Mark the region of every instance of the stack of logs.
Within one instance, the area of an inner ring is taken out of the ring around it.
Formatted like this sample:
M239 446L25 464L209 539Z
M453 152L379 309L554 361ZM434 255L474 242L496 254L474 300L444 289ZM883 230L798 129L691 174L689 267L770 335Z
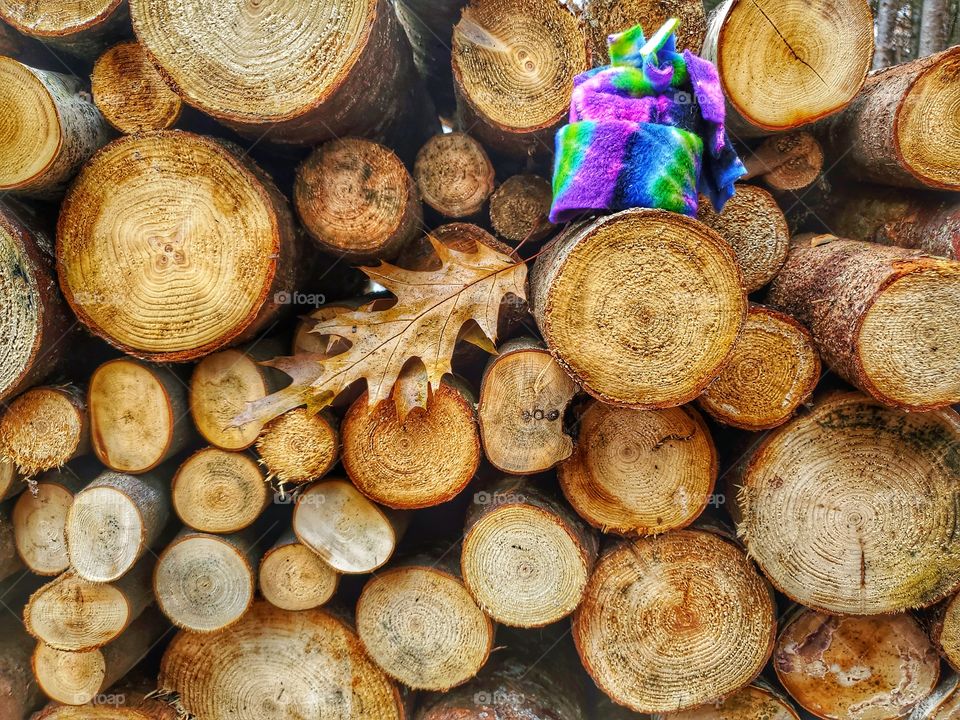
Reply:
M0 719L396 720L685 718L876 720L954 718L960 710L960 415L960 128L960 48L868 74L874 26L866 0L725 0L706 18L700 0L283 0L267 4L194 0L0 0L0 603ZM715 61L728 101L728 126L749 172L721 214L702 201L698 218L639 208L555 228L548 220L553 133L565 119L574 76L606 61L604 37L639 22L652 29L671 15L681 19L678 43ZM502 305L496 355L464 341L423 409L404 414L355 383L324 409L297 407L267 422L236 420L248 405L285 389L291 378L265 361L292 354L323 362L354 342L309 331L345 307L373 312L394 300L355 268L385 261L411 271L437 271L440 246L469 252L483 245L529 267L528 301Z

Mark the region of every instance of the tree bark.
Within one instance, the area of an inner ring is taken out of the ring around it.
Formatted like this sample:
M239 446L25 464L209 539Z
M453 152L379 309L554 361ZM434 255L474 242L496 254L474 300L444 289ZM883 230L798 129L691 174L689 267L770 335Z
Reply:
M234 533L246 529L265 511L271 499L270 487L255 457L246 453L234 453L207 446L193 454L180 465L171 482L171 501L173 509L184 524L198 531L213 533Z
M960 341L952 330L951 321L960 310L960 263L913 251L824 235L795 237L787 262L770 287L766 303L792 316L811 330L822 359L844 379L888 404L919 412L960 402Z
M923 0L921 19L918 57L922 57L943 51L947 48L950 29L950 5L949 0Z
M339 574L309 548L298 541L292 529L285 532L263 556L259 569L259 587L264 598L278 608L293 611L309 610L325 604L331 599L337 588L339 581Z
M282 484L298 485L319 479L326 475L337 462L340 452L340 433L335 416L328 412L317 413L304 408L296 408L285 413L266 424L258 437L256 444L257 451L270 479L274 478Z
M0 454L14 463L21 474L29 479L45 471L60 467L69 461L90 452L90 428L84 390L71 385L34 387L13 400L0 417Z
M168 129L175 125L180 118L183 107L181 98L166 85L138 42L128 41L112 46L98 58L91 75L91 88L94 102L106 120L118 131L125 134Z
M456 132L432 136L418 152L414 167L414 175L420 195L426 205L442 218L457 219L479 219L494 188L494 169L484 147L472 137L463 133Z
M25 35L36 38L58 50L89 60L94 58L114 39L124 34L129 20L126 1L122 0L94 0L90 2L64 4L54 0L41 0L27 3L14 0L1 0L0 5L0 19L9 24Z
M873 71L891 66L897 63L897 55L896 32L897 16L902 3L898 0L879 0L876 21L875 51L872 66Z

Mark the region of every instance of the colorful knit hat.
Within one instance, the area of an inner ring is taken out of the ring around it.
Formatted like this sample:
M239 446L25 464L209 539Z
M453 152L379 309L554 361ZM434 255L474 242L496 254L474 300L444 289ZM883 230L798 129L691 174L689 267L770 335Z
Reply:
M686 50L678 54L673 33L678 21L670 20L647 43L640 25L608 38L610 65L595 68L575 77L568 124L557 132L550 221L560 224L587 212L612 211L636 207L660 208L688 215L697 214L698 191L708 196L718 212L734 192L733 182L746 172L724 130L725 104L715 65Z

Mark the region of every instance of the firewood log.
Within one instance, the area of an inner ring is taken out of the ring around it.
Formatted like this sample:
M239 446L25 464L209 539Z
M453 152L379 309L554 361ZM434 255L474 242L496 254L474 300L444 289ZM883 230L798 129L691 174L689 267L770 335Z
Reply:
M63 3L58 0L37 0L29 3L16 0L0 0L0 18L25 35L39 39L55 48L86 59L92 59L103 49L110 40L122 34L128 21L127 4L122 0L84 0L80 2Z
M590 48L593 54L593 65L609 64L607 49L607 36L622 32L637 24L641 24L648 37L670 18L675 17L680 21L676 33L677 46L679 50L688 49L694 53L700 53L706 30L706 20L703 3L696 0L589 0L581 3L590 41Z
M589 393L603 402L634 407L658 408L679 405L696 397L723 368L746 314L747 300L732 249L712 230L691 218L660 210L633 209L571 227L547 244L533 266L529 284L533 313L546 342L562 367Z
M224 451L218 448L208 447L196 452L184 461L171 481L171 501L173 509L184 524L198 531L212 533L234 533L249 527L265 510L271 499L269 486L259 464L251 455Z
M564 431L563 422L566 409L577 390L576 384L556 362L543 344L528 336L508 341L500 346L498 355L490 359L483 376L478 405L479 427L486 458L496 468L510 474L533 474L547 470L569 457L573 450L573 441Z
M821 365L813 339L808 330L789 316L760 305L751 305L743 330L734 346L729 363L697 400L699 407L724 424L748 430L760 430L778 426L789 419L801 404L807 401L820 379Z
M179 701L186 711L205 720L285 720L293 714L316 718L341 718L345 720L406 720L408 713L405 696L367 656L350 624L321 608L294 612L276 608L264 601L258 601L240 622L225 631L208 635L180 631L166 649L161 663L159 683L163 689L179 693Z
M234 425L233 420L245 407L246 403L258 400L286 385L283 373L260 363L285 353L281 342L268 341L255 341L246 347L225 350L206 356L196 365L190 380L189 403L194 424L203 438L216 447L234 451L245 449L253 445L262 428L262 423L252 422L239 426Z
M379 572L365 585L356 606L357 633L368 655L389 676L415 690L445 691L472 679L486 662L493 647L494 626L469 594L461 579L455 552L416 555Z
M12 504L8 503L0 507L0 581L24 569L23 563L17 552L14 524L12 518Z
M229 535L215 535L193 531L185 528L162 552L158 558L153 578L153 590L159 607L171 622L178 627L196 633L219 632L239 621L252 605L256 586L255 570L259 556L256 535L250 530Z
M785 693L761 677L720 701L678 713L655 714L652 720L734 720L800 720L800 717ZM614 714L606 720L628 720L638 717L626 711L623 715Z
M154 565L153 556L146 556L131 571L114 583L91 582L83 579L70 569L43 586L33 594L24 610L24 624L28 632L38 640L55 649L72 652L88 651L103 647L117 638L143 611L154 600L150 585L150 578Z
M108 126L83 89L81 81L70 75L30 67L10 58L0 58L0 104L5 108L4 129L6 138L0 151L0 190L42 197L58 195L85 161L108 140Z
M552 200L552 191L550 182L538 175L525 174L511 176L498 187L490 197L489 213L491 225L496 233L508 243L515 246L523 242L539 242L552 232L553 226L547 219Z
M757 148L750 151L741 158L748 172L740 179L744 181L754 178L760 179L772 189L779 191L796 191L807 187L813 183L821 172L824 160L822 147L813 135L806 131L797 131L768 137Z
M474 219L479 218L494 188L494 169L485 149L476 139L463 132L434 135L418 152L414 167L414 176L423 202L441 217L453 219Z
M568 114L574 77L591 67L587 39L578 19L560 4L533 0L473 0L464 11L453 32L452 65L460 125L497 153L524 158L533 155L549 156L553 149L553 134Z
M185 383L176 372L167 367L144 364L129 358L119 358L100 365L90 378L87 401L90 420L93 449L100 462L118 472L141 473L151 470L186 447L193 435L189 420Z
M309 235L323 251L343 257L352 262L367 262L394 259L411 239L421 231L422 207L412 176L395 153L383 145L360 138L345 138L331 141L317 148L297 169L293 198L299 216Z
M302 408L298 408L287 412L266 424L256 442L257 450L270 478L276 478L280 483L297 485L321 478L336 464L340 451L340 435L335 416L326 411L318 413Z
M382 508L371 502L349 483L343 480L331 479L310 485L296 498L292 526L298 540L315 552L336 571L348 574L360 574L374 571L389 560L407 525L409 518L403 513Z
M708 18L702 55L716 64L729 109L727 122L735 135L742 137L791 130L841 110L849 103L863 86L873 56L873 19L867 0L833 0L828 3L810 3L803 0L782 0L777 3L759 3L748 0L725 0L716 7Z
M5 459L0 459L0 502L16 496L24 490L27 486L22 477L18 472L15 465L11 462Z
M30 492L22 493L15 501L11 515L17 551L25 566L35 574L43 576L54 576L66 571L69 565L65 534L66 516L77 492L87 485L98 473L98 467L93 461L43 473L35 479Z
M451 499L466 487L479 467L482 455L472 390L461 381L454 379L444 382L430 395L425 408L415 408L402 419L394 396L370 407L366 391L353 403L344 418L342 427L344 468L354 485L365 495L376 502L394 509L414 509L438 505ZM402 377L394 387L394 395L403 392L405 381Z
M960 311L960 262L930 257L920 252L822 235L795 237L786 263L770 287L766 303L791 315L811 330L823 361L850 383L889 404L919 412L960 402L960 336L954 330L954 321Z
M838 159L846 172L861 180L906 187L932 187L955 191L960 189L960 120L955 109L960 96L955 78L960 66L960 47L953 47L943 52L873 72L861 93L842 114L830 119L822 136L827 152Z
M111 692L106 697L114 702L94 703L78 706L50 703L35 715L30 720L180 720L181 716L177 712L176 708L160 700L140 693L136 697L126 692L115 694Z
M130 10L136 35L167 82L189 103L249 138L307 144L348 135L382 136L412 108L409 91L416 75L410 49L390 4L384 0L358 0L342 3L290 0L268 12L240 5L219 5L212 11L200 0L132 0Z
M259 566L259 586L263 597L278 608L294 611L306 610L321 606L330 600L338 587L339 574L309 548L298 541L292 530L287 530L264 555Z
M774 596L741 548L711 532L679 530L652 538L620 542L601 556L573 622L573 634L583 665L599 687L617 703L645 713L681 711L723 698L754 679L772 654L776 626Z
M898 188L838 182L832 190L830 201L825 207L817 207L816 211L833 230L842 237L919 250L929 254L956 260L960 258L960 202L954 194L931 193Z
M736 488L738 528L750 553L778 589L794 601L822 611L849 614L879 614L932 605L960 587L960 541L953 530L958 510L952 497L960 475L955 451L960 438L960 415L950 409L912 414L884 405L859 393L845 392L822 397L806 415L799 416L769 434L744 462Z
M727 203L721 213L716 212L705 197L701 197L698 215L700 221L717 232L733 248L737 264L742 274L745 288L748 293L756 291L770 282L786 261L790 238L787 222L775 199L765 190L757 186L738 184L734 196Z
M109 582L117 580L130 570L136 562L158 542L170 516L169 473L165 467L160 470L135 476L111 471L104 472L77 494L67 514L66 529L67 546L72 568L81 577L92 582Z
M0 417L0 454L12 461L23 476L32 477L44 471L60 467L70 460L85 454L90 450L89 424L86 404L83 391L74 385L34 387L11 401Z
M476 493L467 515L461 558L463 578L470 592L485 612L498 622L517 627L538 627L554 623L573 612L580 603L598 553L597 535L551 491L535 482L508 476Z
M43 232L36 218L22 205L4 198L0 208L0 278L18 278L16 282L0 281L0 334L5 340L0 346L0 400L5 400L41 381L54 370L58 363L66 354L63 347L68 331L74 322L60 294L53 265L53 243Z
M160 613L149 607L116 639L102 648L79 652L69 652L52 648L42 643L38 643L32 657L31 664L37 683L45 694L54 701L70 705L82 705L104 693L138 664L157 641L162 637L169 627Z
M65 295L78 317L92 332L127 353L147 360L190 361L228 344L250 339L277 321L299 270L292 216L286 201L261 169L220 141L174 129L117 139L87 163L64 200L59 219L57 250L58 274Z
M718 469L717 453L708 428L699 414L690 406L660 410L631 410L591 401L579 416L579 433L574 454L557 468L563 494L582 518L604 532L625 535L654 535L689 525L705 508L714 490Z
M954 594L935 607L926 619L930 638L940 654L954 670L960 665L960 605L957 601L958 595Z
M837 617L806 609L797 609L795 616L785 622L775 647L772 664L782 684L798 703L815 716L826 719L858 716L887 720L902 717L935 689L939 673L939 660L935 650L917 621L909 615L883 615L872 617Z
M905 716L909 720L949 720L957 711L960 706L960 694L958 686L960 679L957 674L950 672L942 678L933 692L914 706L909 715Z
M171 128L181 116L182 102L179 96L165 84L161 76L150 62L143 49L137 42L127 41L113 46L101 55L94 66L91 77L91 87L94 103L108 122L119 132L127 134Z
M0 618L0 717L12 720L22 720L41 703L42 694L30 671L30 658L35 642L25 630L18 616L34 584L27 578L16 576L0 584L0 596L7 611Z

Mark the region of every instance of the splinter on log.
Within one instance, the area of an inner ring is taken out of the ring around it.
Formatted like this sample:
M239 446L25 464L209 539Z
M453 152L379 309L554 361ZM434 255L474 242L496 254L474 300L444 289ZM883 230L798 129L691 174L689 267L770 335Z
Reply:
M171 500L174 511L183 523L201 532L220 533L233 533L244 529L251 525L267 507L271 496L269 485L255 458L245 453L235 453L209 447L198 451L184 461L171 481Z
M959 596L955 594L935 608L931 613L929 620L929 634L939 652L954 670L960 666L960 607Z
M547 244L535 262L530 279L532 311L545 340L558 361L587 392L605 403L635 407L659 408L680 405L696 397L723 368L746 315L747 300L733 250L717 233L691 218L662 210L632 209L568 229Z
M960 439L960 415L951 409L909 414L857 393L842 393L821 398L809 413L797 417L769 434L742 468L737 499L738 528L751 555L778 589L794 601L827 612L871 615L929 606L960 587L960 540L954 531L958 510L953 498L960 476L955 450Z
M771 284L766 303L791 315L811 330L823 361L847 381L888 404L915 411L923 411L960 402L960 334L955 332L955 322L960 312L960 262L926 256L921 252L822 235L795 237L787 262Z
M118 131L125 134L168 129L177 122L181 114L182 102L179 96L167 86L138 43L130 41L114 45L98 58L91 75L91 88L94 102L107 121Z
M154 600L150 584L150 578L154 565L153 557L148 556L141 560L132 570L115 583L90 582L81 578L73 571L67 571L43 586L35 592L24 610L24 625L31 635L52 648L70 652L83 652L103 647L117 638Z
M418 152L414 167L414 176L423 202L443 217L456 219L478 217L494 189L494 169L484 147L472 137L464 133L454 132L432 136Z
M160 614L155 609L147 609L114 641L102 648L81 652L69 652L55 649L39 642L32 657L32 668L38 684L48 697L64 704L81 705L104 693L138 664L169 627Z
M0 415L0 455L13 462L21 474L29 478L45 471L60 467L73 458L86 454L91 449L86 403L81 390L71 385L37 387L33 388L14 399Z
M568 615L579 605L597 556L598 542L596 534L552 493L536 483L509 476L474 495L474 501L468 512L461 556L461 565L464 581L481 608L495 621L517 627L539 627L556 622Z
M153 589L159 607L176 627L197 633L207 633L221 631L238 621L253 603L256 585L255 569L259 557L254 536L250 532L227 535L215 535L184 529L161 553L154 572Z
M530 0L473 0L464 11L453 33L452 64L458 111L462 125L492 150L513 156L548 155L553 151L553 133L568 114L574 77L591 67L587 39L577 18L559 3Z
M593 65L608 64L607 39L609 35L621 32L639 23L647 33L652 33L671 17L680 20L676 32L677 50L689 49L692 53L699 53L705 36L706 22L703 3L698 0L593 0L580 1L589 34L590 46L594 56Z
M109 582L117 580L132 568L137 560L152 548L159 539L170 515L169 475L157 472L135 476L107 470L77 494L67 516L66 527L67 546L73 570L82 578L95 582Z
M821 145L811 133L804 131L797 131L767 138L755 149L747 153L742 159L748 173L739 179L743 181L758 177L774 190L783 191L796 191L811 185L818 177L822 169L824 157Z
M87 97L79 80L69 75L29 67L11 58L0 57L0 104L4 109L0 127L4 140L0 154L0 190L39 196L52 196L62 191L64 186L88 158L108 140L108 127L100 114Z
M83 167L61 206L57 237L57 263L61 287L78 318L94 333L125 352L140 358L169 362L193 360L223 346L249 339L271 325L282 311L284 293L294 288L298 266L293 219L286 201L262 170L219 141L175 129L119 138L103 149Z
M90 379L87 400L94 453L103 464L118 472L139 473L149 471L184 448L193 436L189 420L184 382L168 367L146 365L128 358L119 358L103 364L96 369Z
M205 0L131 0L130 11L136 36L166 79L188 103L250 138L307 144L351 134L380 135L411 108L406 97L416 74L410 51L391 5L385 0L355 0L348 2L324 3L285 0L269 5L269 13L255 5L228 3L210 7Z
M328 480L310 485L296 497L292 526L298 540L315 552L339 573L360 574L374 571L389 560L407 524L408 516L379 507L364 496L351 484L343 480Z
M80 0L69 2L58 0L0 0L0 18L23 34L36 38L60 50L88 59L94 58L114 36L123 34L128 18L126 3L122 0Z
M267 469L269 478L276 478L280 483L297 485L321 478L336 464L340 450L340 439L335 417L326 411L318 413L302 408L296 408L285 413L266 424L257 440L256 447L262 462Z
M412 176L394 152L383 145L359 138L345 138L331 141L317 148L297 169L293 198L299 217L310 236L323 251L343 257L352 262L368 262L394 259L412 238L421 231L422 207Z
M952 47L946 51L872 73L862 92L842 114L830 120L823 137L828 154L841 159L844 170L861 180L907 187L931 187L954 191L960 190L960 115L957 111L960 91L956 78L960 68L960 47Z
M748 293L756 291L771 281L786 260L790 241L790 233L784 214L770 193L759 187L745 184L737 184L735 194L727 203L719 215L705 198L701 198L698 216L700 221L714 230L732 247Z
M793 129L834 113L845 107L863 86L873 55L873 18L867 0L832 0L820 3L797 0L759 3L754 0L726 0L715 8L708 19L702 55L716 64L724 93L733 112L728 113L727 122L737 136L769 134Z
M654 720L801 720L785 693L765 681L762 676L752 683L719 701L678 713L669 713L653 715ZM605 720L630 720L636 716L625 711L623 715L614 714L610 717L604 716Z
M415 556L379 572L365 586L356 604L357 632L367 653L387 675L415 690L445 691L474 677L487 660L493 647L494 627L464 586L451 553Z
M282 387L284 374L260 362L285 353L281 343L269 341L256 341L248 348L224 350L207 356L196 365L190 380L189 403L194 424L201 435L211 444L225 450L243 450L253 445L263 426L257 421L235 427L233 420L244 408L246 403L258 400Z
M704 510L714 489L718 471L717 453L708 428L699 414L690 406L660 410L632 410L590 401L579 418L579 435L574 454L557 468L563 494L581 517L603 532L625 535L653 535L689 525Z
M65 534L66 516L75 496L95 475L97 466L91 459L90 463L46 472L35 479L31 491L23 493L15 501L11 515L17 551L25 566L36 575L47 576L58 575L68 569L69 565Z
M53 243L35 227L24 207L5 198L0 207L0 402L41 381L53 370L65 352L62 344L73 321L59 292L53 264ZM0 83L0 94L6 90Z
M552 200L552 189L549 181L537 175L514 175L502 183L490 197L489 216L494 231L508 243L515 246L523 242L537 242L549 235L554 226L547 219Z
M227 630L209 635L181 631L173 639L161 660L159 688L179 694L179 701L187 712L207 720L287 720L293 713L312 718L338 718L344 720L407 720L409 711L399 688L368 658L353 628L345 621L321 608L294 612L278 609L265 601L258 601L238 623ZM278 698L277 681L282 678L282 692Z
M839 617L798 608L782 629L773 654L773 666L781 683L800 705L814 715L825 720L838 720L855 717L864 720L893 720L904 716L933 691L937 683L940 666L936 651L917 621L910 614L867 617Z
M497 355L489 361L482 380L478 408L479 427L486 457L494 467L511 474L532 474L546 471L570 456L573 450L573 440L564 432L563 421L566 409L577 390L576 385L541 342L526 337L509 340L501 346Z
M746 323L734 347L729 363L697 400L699 407L722 423L747 430L762 430L778 426L790 418L798 407L808 399L820 379L821 365L813 339L808 330L788 316L760 305L753 305L749 310Z
M676 712L719 700L755 679L771 655L776 631L774 596L743 550L712 532L680 530L654 537L620 543L611 547L599 560L573 622L573 636L584 667L599 687L617 703L642 713Z
M401 420L395 395L403 392L405 380L401 376L394 388L394 395L371 408L366 391L352 404L343 421L343 465L353 484L366 496L378 503L396 509L414 509L438 505L453 498L470 482L480 464L482 454L472 393L464 383L454 380L444 382L430 395L425 408L415 407Z
M321 606L330 600L337 588L339 579L338 573L309 548L298 541L292 530L287 530L263 556L259 569L259 586L263 597L278 608L294 611L306 610Z

